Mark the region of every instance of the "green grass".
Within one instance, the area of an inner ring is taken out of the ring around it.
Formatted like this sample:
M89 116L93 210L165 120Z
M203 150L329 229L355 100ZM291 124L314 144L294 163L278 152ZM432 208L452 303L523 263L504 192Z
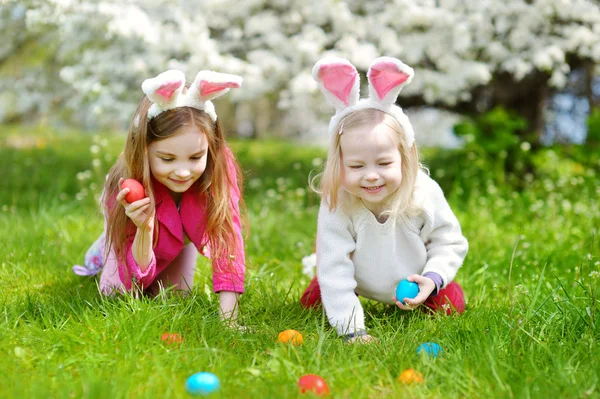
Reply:
M468 295L467 311L460 317L429 316L365 301L368 327L381 343L365 346L347 346L336 337L321 311L304 311L297 302L310 279L302 274L301 257L311 252L316 228L317 198L307 191L307 175L324 159L324 150L277 142L235 142L231 144L246 172L245 194L252 228L246 244L248 265L246 292L242 297L241 318L252 331L244 334L222 327L217 314L218 297L210 292L210 268L206 261L200 261L194 292L187 297L169 296L136 299L131 297L107 298L98 295L95 279L73 276L69 267L78 262L103 228L96 201L105 172L119 152L124 137L105 134L94 136L4 126L0 135L0 304L0 398L186 398L185 381L194 372L209 371L218 375L223 389L212 397L232 398L300 398L296 385L302 374L320 374L328 383L335 398L407 397L412 398L569 398L600 397L599 300L600 263L598 191L596 178L600 165L591 163L562 178L539 177L518 192L486 182L474 182L471 190L459 190L454 182L438 178L444 187L455 187L447 195L470 243L470 253L457 278ZM419 343L434 341L443 347L444 355L434 360L418 358L414 353ZM304 335L304 344L296 348L275 343L278 332L294 328ZM406 367L422 371L426 384L406 387L396 380ZM450 172L474 167L466 156L463 164L432 168L432 176L457 175ZM180 347L166 347L159 337L166 331L181 333L185 340ZM435 151L423 155L434 165Z

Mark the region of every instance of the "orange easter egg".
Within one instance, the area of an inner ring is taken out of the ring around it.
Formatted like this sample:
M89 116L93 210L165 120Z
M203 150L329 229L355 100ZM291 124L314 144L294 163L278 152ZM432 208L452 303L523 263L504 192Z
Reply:
M278 336L277 342L282 343L288 343L296 345L299 345L303 343L303 337L301 333L295 330L285 330L281 332L280 332Z
M424 381L423 375L419 372L415 370L411 369L405 369L400 375L398 379L400 381L405 384L421 383L425 382Z

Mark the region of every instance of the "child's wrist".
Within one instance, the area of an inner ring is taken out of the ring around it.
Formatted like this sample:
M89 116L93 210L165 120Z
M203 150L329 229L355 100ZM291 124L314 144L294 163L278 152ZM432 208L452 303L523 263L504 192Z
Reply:
M432 292L431 292L429 296L436 296L440 289L443 284L443 280L441 276L437 273L433 272L427 272L422 275L422 276L428 278L434 282L435 286Z
M142 234L149 234L153 232L153 226L149 226L145 224L141 224L143 225L137 226L137 230Z

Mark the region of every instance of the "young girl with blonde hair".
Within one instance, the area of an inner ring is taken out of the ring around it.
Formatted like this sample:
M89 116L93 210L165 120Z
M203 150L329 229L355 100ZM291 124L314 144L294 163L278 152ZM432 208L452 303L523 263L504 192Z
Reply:
M213 269L213 290L219 294L221 318L236 321L238 297L244 290L245 260L239 205L241 200L241 176L235 158L227 146L223 132L211 100L241 85L242 79L238 76L206 71L199 72L191 85L186 87L185 76L182 71L170 70L143 82L142 89L145 94L135 112L123 152L110 170L105 184L102 200L105 222L104 232L86 254L84 266L74 266L74 272L81 275L92 275L101 271L99 286L103 294L136 290L156 294L161 287L188 290L192 287L198 252L211 258ZM135 179L143 185L146 197L129 203L125 198L131 191L120 184L127 178Z
M316 243L317 274L302 297L301 304L308 308L322 304L331 325L349 342L371 342L374 338L367 333L360 296L384 303L394 303L403 310L411 310L423 303L430 308L462 313L464 309L464 295L460 286L453 280L467 253L468 243L438 184L427 175L420 165L412 125L395 101L402 87L410 82L415 72L396 58L382 57L374 61L367 74L370 94L369 98L359 99L359 76L354 66L345 59L330 57L318 62L313 69L313 76L326 98L337 109L329 125L330 144L327 163L316 191L322 195ZM395 298L396 285L403 279L418 283L419 293L415 298Z

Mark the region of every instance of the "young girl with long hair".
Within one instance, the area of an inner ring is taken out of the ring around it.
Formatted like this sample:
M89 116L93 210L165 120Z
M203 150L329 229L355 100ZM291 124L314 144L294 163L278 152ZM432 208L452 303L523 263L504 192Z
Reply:
M213 270L213 290L219 294L221 317L233 321L237 319L238 296L244 292L245 261L240 212L242 178L237 163L227 144L211 100L241 85L242 79L238 76L202 70L190 86L186 86L182 71L170 70L142 83L144 94L133 117L123 152L110 170L104 188L102 203L105 219L105 228L103 233L86 254L84 266L74 266L74 272L81 275L92 275L101 271L99 286L103 294L136 290L156 294L162 287L188 291L192 287L198 252L211 258ZM137 180L145 188L145 197L129 203L126 199L131 189L121 185L126 178Z

